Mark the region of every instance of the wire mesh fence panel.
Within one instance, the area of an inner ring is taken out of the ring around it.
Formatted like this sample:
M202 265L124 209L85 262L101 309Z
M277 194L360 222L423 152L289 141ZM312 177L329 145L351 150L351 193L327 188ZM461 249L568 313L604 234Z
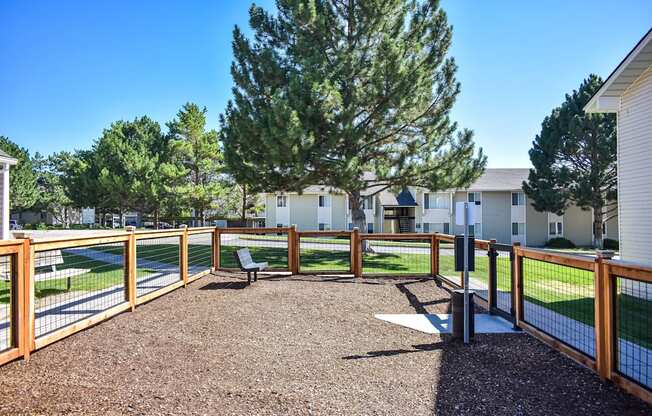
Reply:
M501 251L497 251L496 266L496 307L501 310L508 313L512 313L512 265L510 252L506 251Z
M0 259L0 342L0 352L14 346L13 337L12 319L13 319L12 313L13 303L14 288L13 288L16 276L13 275L12 268L11 256L2 256Z
M616 345L616 359L618 372L644 386L652 391L652 284L624 278L616 278L616 297L615 324L617 340Z
M430 248L431 244L429 237L427 240L363 240L362 249L362 274L411 275L431 274ZM367 241L366 248L364 242Z
M593 272L573 267L536 260L523 258L523 276L524 320L528 323L591 357L595 357L594 298L594 276Z
M482 250L476 247L475 251L474 270L469 272L469 288L474 291L476 296L488 301L489 282L489 257L486 250Z
M136 239L136 260L137 272L136 277L137 296L143 295L176 283L181 280L180 265L180 237L176 236L169 237L161 237L141 239Z
M124 243L113 243L35 252L34 260L35 334L37 338L109 309L126 301L124 254Z
M238 268L234 255L235 251L242 248L247 247L250 252L254 262L267 262L270 270L288 270L288 237L287 233L269 233L233 234L221 232L220 237L220 268Z
M194 234L190 234L188 237L188 277L205 271L211 269L212 265L212 246L213 234L209 231L208 233Z
M460 285L460 279L461 273L455 271L454 252L454 246L452 242L439 241L439 253L438 262L439 275L445 277L449 280L456 284Z
M350 272L350 258L351 254L350 249L350 236L334 237L299 236L299 248L300 272Z

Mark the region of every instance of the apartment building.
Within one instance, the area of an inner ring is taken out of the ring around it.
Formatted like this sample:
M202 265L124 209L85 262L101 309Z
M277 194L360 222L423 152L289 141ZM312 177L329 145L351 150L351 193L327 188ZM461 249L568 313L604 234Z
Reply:
M449 234L462 233L462 227L454 224L456 202L467 201L474 206L477 222L470 227L476 238L489 239L495 238L498 242L510 244L516 242L531 246L542 246L551 238L564 237L581 246L592 245L592 212L573 206L561 216L550 213L535 211L522 190L522 184L528 175L528 169L487 169L483 175L467 189L461 189L433 192L423 188L409 187L397 193L386 191L375 194L370 190L363 200L366 228L361 232L374 233L437 232ZM296 224L299 230L330 230L353 229L351 214L347 196L339 190L324 186L309 186L302 194L292 193L267 193L262 196L265 203L265 224L270 227ZM607 231L613 229L607 225Z

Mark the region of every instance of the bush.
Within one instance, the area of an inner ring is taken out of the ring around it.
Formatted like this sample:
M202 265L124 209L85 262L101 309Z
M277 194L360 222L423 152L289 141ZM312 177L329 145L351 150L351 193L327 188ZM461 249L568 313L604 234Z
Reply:
M603 248L606 250L619 250L619 241L614 239L605 238L603 241Z
M566 238L560 237L559 237L548 240L545 246L548 248L565 249L571 249L576 247L574 243Z

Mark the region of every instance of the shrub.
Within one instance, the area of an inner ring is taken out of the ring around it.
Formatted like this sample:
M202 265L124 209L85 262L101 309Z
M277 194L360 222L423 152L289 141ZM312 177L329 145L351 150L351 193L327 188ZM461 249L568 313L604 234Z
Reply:
M619 250L619 241L614 239L605 238L603 241L603 248L606 250Z
M548 240L545 246L548 248L567 249L576 248L575 244L571 241L565 238L561 237L559 237Z

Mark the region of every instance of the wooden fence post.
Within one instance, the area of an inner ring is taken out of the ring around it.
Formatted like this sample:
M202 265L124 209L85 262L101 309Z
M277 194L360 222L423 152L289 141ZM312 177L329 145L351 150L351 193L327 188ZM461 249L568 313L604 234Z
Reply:
M361 247L361 243L359 231L358 227L354 227L351 236L351 267L354 277L361 277L362 273L361 266L361 257L360 253Z
M488 259L488 294L487 299L490 313L496 308L497 304L497 260L498 254L494 246L497 241L496 239L492 239L489 241L487 253Z
M296 228L296 224L292 224L289 230L288 235L288 254L289 270L291 274L298 274L298 249Z
M126 243L124 260L125 258L125 275L126 299L130 304L132 313L134 311L136 306L137 288L136 282L137 278L137 261L135 227L131 226L126 227L126 231L130 233L128 241Z
M14 316L18 317L17 323L14 327L17 331L17 340L19 349L23 355L24 361L29 361L31 351L35 349L34 330L34 298L34 284L33 280L34 272L34 249L32 245L33 240L30 233L26 232L14 233L14 237L18 239L23 239L23 243L21 251L21 255L16 256L17 261L22 262L14 268L18 274L17 284L22 286L18 288L18 296L15 298L18 304L14 311Z
M431 277L437 277L439 273L439 240L436 232L431 235Z
M181 278L185 288L188 283L188 232L187 225L183 224L179 226L183 232L180 238L180 245L179 256L180 254L179 262Z
M524 317L523 286L523 258L519 243L513 243L513 259L512 265L513 269L512 278L512 292L513 302L512 304L515 310L515 323L517 327L520 322L524 321Z
M219 227L215 227L215 229L212 235L213 239L212 246L212 261L213 271L219 270L220 266L220 255L221 235Z
M614 354L613 331L613 293L609 267L604 261L612 258L615 252L608 250L597 250L596 254L594 278L595 296L595 334L596 350L595 360L598 374L603 381L610 378L613 365Z

